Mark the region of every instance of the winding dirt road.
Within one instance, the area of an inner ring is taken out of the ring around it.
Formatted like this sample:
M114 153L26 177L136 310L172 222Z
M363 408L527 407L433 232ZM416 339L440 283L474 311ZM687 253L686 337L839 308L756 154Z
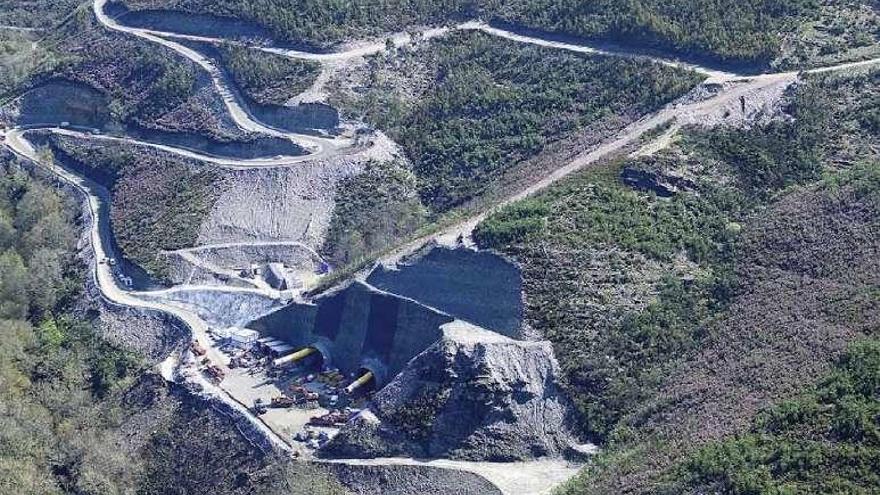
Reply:
M139 37L171 49L198 65L208 73L235 123L243 130L290 140L309 151L311 160L331 156L352 145L349 139L320 137L283 131L259 122L247 110L239 94L226 79L223 73L209 58L190 48L160 36L151 31L122 25L103 11L108 0L94 0L93 9L98 21L108 29Z
M208 351L208 359L224 368L228 359L213 347L207 333L208 325L196 314L178 306L161 302L163 292L187 290L181 286L167 291L131 292L121 289L110 265L101 261L118 256L112 251L109 211L110 193L100 185L53 163L44 163L34 147L23 136L20 128L2 134L4 144L19 156L43 166L86 196L91 221L88 234L96 261L89 273L103 298L110 304L168 313L176 317L191 329L193 337ZM665 59L651 59L657 62L689 68L705 74L714 82L728 82L714 96L694 102L674 103L628 126L612 139L595 148L584 152L560 168L500 202L496 208L528 196L597 161L613 155L636 143L651 130L666 124L678 125L730 106L742 97L774 85L787 85L796 80L799 74L792 72L746 77ZM106 0L94 0L94 11L100 22L109 29L130 34L167 47L198 64L208 72L235 122L245 130L292 140L313 152L305 157L283 157L276 159L241 160L211 157L169 146L109 136L101 136L52 127L50 131L76 138L114 140L149 146L192 158L230 167L272 167L316 159L338 153L351 145L347 140L288 133L261 123L246 111L236 92L231 89L219 68L201 54L167 38L193 38L188 36L128 27L118 23L103 12ZM370 460L336 460L356 464L405 464L435 466L470 471L485 477L508 493L541 493L574 473L576 467L548 466L545 461L499 465L491 463L461 463L443 460L421 461L410 459L374 459ZM584 53L626 56L640 55L525 36L476 23L465 23L454 29L474 29L516 41ZM227 392L215 386L190 369L189 379L199 384L207 393L228 404L246 417L279 449L290 451L288 443ZM431 239L449 242L460 235L467 237L490 210L471 217L437 234L420 239L397 250L398 254L415 249ZM305 52L283 51L286 56L326 61L369 55L385 49L384 43L372 43L334 54L309 54ZM808 71L815 73L842 70L876 64L879 60L871 60ZM218 288L210 289L232 292L246 291L274 297L258 288ZM424 32L423 37L442 36L451 30L443 28ZM179 368L179 355L163 367L165 374L172 374L170 368ZM394 35L394 44L411 42L407 35ZM549 468L560 476L544 476ZM522 483L532 483L524 491ZM527 480L517 484L516 479Z
M309 154L293 156L281 155L273 157L259 158L232 158L207 154L180 147L145 141L133 138L105 135L96 130L88 132L76 130L68 127L60 127L48 124L46 125L31 125L13 128L7 133L18 135L20 140L22 134L31 130L41 130L64 136L87 140L121 143L151 148L170 153L182 157L216 165L220 167L236 170L259 168L278 168L290 166L319 159L315 154Z

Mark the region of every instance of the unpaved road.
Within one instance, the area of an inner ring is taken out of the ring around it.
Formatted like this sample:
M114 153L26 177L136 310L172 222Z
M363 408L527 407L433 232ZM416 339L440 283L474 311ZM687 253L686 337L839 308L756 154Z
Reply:
M118 257L112 249L110 241L112 234L109 223L109 212L110 194L104 187L67 169L56 164L42 162L33 146L18 134L5 134L3 143L16 154L46 168L81 192L86 199L89 216L88 229L89 241L95 256L95 262L90 274L102 297L110 304L166 313L176 317L191 330L193 339L199 342L207 352L207 357L214 363L226 369L227 360L212 344L207 332L208 326L198 315L178 307L158 302L146 301L136 293L128 292L119 286L110 265L102 260ZM245 407L230 397L225 392L206 380L201 374L191 370L181 370L202 387L206 394L218 398L244 414L251 416ZM261 421L254 421L255 426L262 431L271 442L281 448L286 448L287 444Z
M274 157L258 158L238 158L222 157L203 153L180 147L145 141L133 138L106 135L97 130L92 130L88 132L76 130L68 127L63 128L52 124L44 125L30 125L11 129L8 134L16 133L21 134L30 130L41 130L64 136L87 140L100 141L112 143L121 143L151 148L176 155L181 157L215 165L224 168L239 170L258 168L277 168L293 166L302 163L320 159L321 155L311 154L292 156L279 155Z
M94 0L93 9L99 22L108 29L136 36L169 48L197 64L209 74L216 89L223 100L234 122L243 130L291 140L309 151L311 159L316 159L331 156L352 145L351 140L340 138L326 138L283 131L259 122L246 110L237 91L226 79L222 71L207 57L185 46L154 34L150 31L121 25L113 18L107 15L103 10L108 0Z
M437 459L424 461L411 458L391 457L387 458L361 459L335 459L327 462L366 466L378 466L397 465L420 466L459 470L478 474L499 488L503 493L511 495L545 495L551 493L554 488L574 476L583 466L553 459L547 459L525 462L513 462L509 463L458 461L443 459Z
M193 336L208 352L209 360L224 368L227 359L213 347L207 334L207 325L198 315L177 306L155 300L162 292L150 292L151 301L144 300L145 294L127 292L119 287L110 267L100 260L116 256L110 251L109 194L103 187L54 164L41 163L45 167L82 192L87 198L91 219L89 237L97 261L91 274L103 297L112 304L168 313L177 317L191 329ZM503 200L499 205L507 204L533 194L580 169L618 152L635 143L650 130L673 120L686 121L700 115L717 111L746 94L774 84L787 84L797 79L797 73L759 75L739 84L732 84L710 98L695 103L673 104L629 126L613 139L594 149L586 151L561 168L542 178L527 188ZM399 464L423 465L470 471L483 476L509 494L545 493L558 483L571 476L578 469L560 460L546 460L524 463L473 463L443 460L392 459L342 460L337 462L380 465ZM195 62L208 71L235 121L245 130L292 139L314 150L311 159L337 152L350 144L340 140L286 133L257 122L243 108L218 69L200 54L162 37L173 35L122 26L104 14L103 9L106 0L94 0L94 10L100 21L110 29L128 33L166 46ZM210 384L198 373L193 373L189 375L209 393L242 413L268 438L281 449L289 451L290 447L285 440L226 392ZM523 36L486 27L473 27L515 41L589 53L618 54L587 47ZM3 135L5 144L22 157L40 163L36 151L17 131ZM469 236L475 226L489 212L483 212L430 237L443 239L454 238L460 234ZM815 70L809 72L824 72L874 64L878 59ZM731 81L739 76L705 69L701 71L714 78ZM356 48L363 53L377 49L374 44ZM245 160L231 160L238 166L248 166ZM255 289L222 289L260 292Z
M623 129L614 138L594 148L585 151L559 168L538 179L527 187L495 203L492 207L433 233L414 240L381 257L383 262L392 263L433 241L450 246L456 244L459 238L464 239L466 244L473 245L472 232L488 215L512 203L529 197L576 172L612 156L639 142L650 131L665 125L676 127L684 124L697 123L718 113L719 109L735 108L742 97L747 98L768 89L787 87L799 79L801 72L783 72L749 77L745 76L733 78L715 95L700 101L683 103L673 102L657 112L646 116ZM803 71L807 74L817 74L848 70L880 64L880 58L849 63ZM657 151L670 141L672 133L666 132L656 138L657 146L646 145Z
M191 329L193 339L201 344L211 362L229 373L228 360L214 345L209 336L207 323L195 313L177 305L162 302L160 297L187 290L213 290L219 292L240 292L272 296L256 289L228 287L220 288L211 286L195 287L181 287L149 292L129 292L119 286L110 266L100 261L117 256L110 247L109 192L98 184L56 164L43 163L34 147L18 133L4 135L4 144L17 154L46 168L83 193L89 205L89 238L96 260L91 275L103 298L111 304L167 313L178 318ZM392 459L354 460L349 462L379 465L409 464L461 470L482 476L510 495L544 494L575 473L578 468L561 459L551 459L509 464L441 460L425 461L413 459L396 458ZM222 382L220 387L216 386L191 366L181 366L181 356L173 355L161 367L162 375L169 378L177 374L202 388L206 395L222 401L246 417L279 449L285 452L298 450L260 418L252 414L245 405L221 387L230 385Z

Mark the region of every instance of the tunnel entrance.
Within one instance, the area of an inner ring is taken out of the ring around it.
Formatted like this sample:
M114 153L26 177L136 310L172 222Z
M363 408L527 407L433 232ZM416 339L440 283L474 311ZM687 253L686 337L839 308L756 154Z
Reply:
M323 345L315 344L276 358L272 362L274 369L283 369L293 367L312 370L321 370L330 363L329 355L326 350L322 350Z
M369 393L377 389L377 375L370 368L362 367L355 373L355 378L344 390L349 397L358 397Z

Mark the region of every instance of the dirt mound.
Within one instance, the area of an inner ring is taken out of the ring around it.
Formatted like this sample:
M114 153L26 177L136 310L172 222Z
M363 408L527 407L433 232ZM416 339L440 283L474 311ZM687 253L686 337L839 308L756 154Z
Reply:
M559 371L549 343L516 341L462 322L457 321L443 326L444 337L410 362L407 368L378 393L374 401L375 419L368 414L345 429L324 449L324 455L346 457L400 456L502 461L522 460L562 454L574 442L569 430L569 402L562 392L558 382Z
M501 493L499 489L478 475L462 471L416 466L358 466L342 464L325 464L323 468L333 473L346 488L356 495L419 495L427 493L439 495L492 495Z
M333 211L338 183L345 178L361 173L371 160L384 161L393 158L394 146L385 136L375 134L373 146L354 153L321 160L305 162L289 168L267 168L224 171L225 186L201 230L197 245L253 241L298 241L317 249L323 244Z

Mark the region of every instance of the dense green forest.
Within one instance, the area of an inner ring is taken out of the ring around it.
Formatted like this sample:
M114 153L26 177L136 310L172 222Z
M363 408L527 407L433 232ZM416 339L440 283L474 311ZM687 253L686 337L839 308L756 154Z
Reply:
M282 105L290 99L308 89L320 72L320 65L315 62L296 60L254 49L229 44L220 46L220 53L224 68L229 71L237 85L247 96L257 103L267 105Z
M420 182L420 195L424 204L436 212L446 211L486 192L503 175L519 163L540 153L548 144L587 130L613 127L657 108L688 90L700 80L695 74L654 64L613 58L584 56L501 40L477 33L459 33L431 42L417 50L385 55L371 64L369 77L372 82L365 93L338 101L343 108L386 132L403 147ZM394 74L398 66L423 65L424 74L415 75L430 81L424 94L407 99L393 83L402 76Z
M658 48L728 62L763 65L780 55L781 33L794 30L805 21L816 16L820 2L816 0L715 0L711 1L609 0L446 0L439 2L426 2L422 0L384 0L378 3L340 2L329 0L304 0L293 2L285 0L241 1L170 0L159 4L173 9L246 19L264 25L282 39L322 46L340 40L405 29L413 25L437 23L478 17L506 22L519 26L573 36L607 40L654 49ZM157 2L142 0L126 0L132 8L154 8Z
M81 4L81 0L0 0L0 25L17 26L44 29L51 29L69 15Z
M850 325L852 335L870 335L877 300L864 273L871 260L872 243L859 240L876 237L877 223L871 212L880 206L878 170L870 143L877 139L872 119L880 75L812 79L795 91L787 111L796 118L748 129L688 130L673 148L656 156L619 161L584 173L490 216L473 234L479 245L503 251L523 264L528 323L551 340L581 414L585 431L609 446L596 465L570 484L565 493L651 493L650 485L670 473L676 459L684 459L700 441L748 420L748 409L695 411L698 402L760 400L760 391L810 385L807 368L794 363L809 362L815 374L832 359L838 325ZM746 453L735 442L710 448L689 465L705 494L733 478L761 475L776 458L768 443ZM755 353L755 360L730 359L758 346L757 341L776 350ZM719 493L789 493L757 490L729 490ZM786 353L817 353L823 357L783 357ZM790 336L802 324L813 333ZM620 179L634 176L646 179L634 184ZM701 386L706 374L718 380ZM803 294L826 294L814 301ZM752 377L738 383L738 372ZM870 452L858 462L872 462Z
M382 0L378 2L343 2L332 0L303 1L271 0L244 1L240 0L176 0L157 2L149 0L123 1L131 9L165 7L189 12L210 14L241 19L256 22L266 27L279 39L321 47L352 37L362 37L406 29L414 25L429 23L440 23L464 13L470 2L462 0Z
M17 168L12 160L4 157L0 175L0 335L0 428L0 483L5 493L49 494L60 493L104 494L115 493L116 482L123 482L132 473L132 461L114 447L118 439L111 429L117 426L112 408L106 407L106 400L128 384L141 367L137 358L104 342L89 322L71 315L71 307L82 288L82 271L74 256L76 235L75 214L79 209Z
M780 33L795 29L804 19L815 15L819 2L815 0L626 0L514 0L497 2L497 7L490 7L489 15L514 24L552 32L590 38L607 39L625 44L665 50L728 62L750 64L765 64L781 54Z

